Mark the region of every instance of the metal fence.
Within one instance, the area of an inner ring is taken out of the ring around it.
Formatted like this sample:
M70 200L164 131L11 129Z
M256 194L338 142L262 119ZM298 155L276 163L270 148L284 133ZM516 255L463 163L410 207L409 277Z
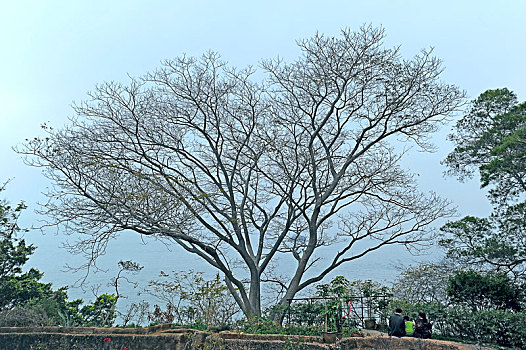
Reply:
M325 306L325 313L327 313L326 306L329 300L339 300L341 304L342 319L345 324L364 328L365 326L366 320L373 319L379 324L383 324L387 322L387 314L383 314L379 305L381 300L386 307L388 305L389 295L373 295L369 296L361 295L359 296L349 296L344 298L332 297L321 297L299 298L287 299L288 303L287 317L286 318L288 324L295 323L292 316L293 304L295 302L303 302L309 304L307 305L321 304ZM310 309L317 309L313 307Z

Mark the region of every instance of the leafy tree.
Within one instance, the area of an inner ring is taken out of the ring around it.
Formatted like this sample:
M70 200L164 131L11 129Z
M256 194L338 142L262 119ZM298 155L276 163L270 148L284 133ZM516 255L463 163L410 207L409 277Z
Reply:
M53 293L50 284L39 283L42 273L36 269L32 268L28 271L24 273L22 268L36 248L32 245L27 245L24 240L17 237L18 233L25 230L19 227L17 222L20 214L26 207L22 201L15 207L10 206L6 201L0 201L0 311L11 309L17 306L23 305L32 299L37 299L45 297L51 297ZM5 189L5 185L0 187L0 193Z
M488 272L482 273L471 270L466 271L459 271L449 279L447 287L447 294L453 303L467 306L473 311L497 309L498 310L510 310L519 311L523 309L525 295L522 286L512 281L508 275L504 273Z
M485 91L473 102L469 113L456 123L455 132L449 138L455 143L456 147L448 156L445 161L451 175L457 176L461 179L473 176L476 170L480 173L481 187L491 186L489 192L491 200L495 203L511 203L515 200L519 199L522 193L526 192L526 170L524 166L526 158L526 103L518 103L516 95L507 88Z
M352 282L351 282L349 290L350 295L364 297L360 302L364 302L365 309L367 317L377 319L377 317L382 324L387 319L388 313L393 311L388 310L388 307L393 295L391 290L387 287L376 281L368 280L357 280Z
M257 82L254 68L232 69L213 52L198 59L185 56L164 62L161 68L126 85L112 82L99 85L86 102L73 106L76 116L67 127L57 131L44 125L47 136L30 140L19 150L31 165L43 168L45 175L55 183L43 212L53 224L63 224L65 230L83 234L85 239L73 248L86 254L89 264L101 254L110 240L123 230L132 230L143 235L163 237L201 258L222 273L230 292L246 315L261 315L261 283L274 283L285 289L279 304L286 305L287 300L344 264L387 245L400 244L415 248L432 238L434 220L450 215L449 203L432 192L428 195L418 192L413 176L400 168L399 161L404 153L399 142L411 142L424 151L430 150L429 136L463 104L464 94L455 87L441 82L442 66L429 50L408 60L401 58L398 48L383 49L384 30L366 26L355 32L344 30L339 38L318 35L299 42L301 57L288 65L280 59L263 61L260 66L266 75ZM287 276L278 276L274 268L279 257L295 268ZM336 252L332 259L320 259L328 245Z
M112 294L100 294L96 299L93 304L89 304L82 307L79 312L83 319L83 325L88 326L103 327L112 325L117 315L114 307L116 303L116 296Z
M4 199L0 204L0 324L12 326L21 325L45 325L68 324L67 320L74 316L75 304L80 301L67 302L66 287L53 291L51 283L45 283L39 282L43 275L38 269L30 268L27 272L23 272L23 267L36 248L33 244L27 245L25 240L17 237L18 233L27 231L18 225L18 218L26 206L22 201L13 208ZM0 187L0 193L5 189L5 184Z
M336 276L328 283L320 284L316 285L317 292L317 296L327 298L333 297L344 298L348 298L350 295L351 282L348 281L345 277L341 276Z
M36 326L57 325L74 326L95 325L95 311L106 316L108 305L101 302L105 300L111 300L112 296L100 296L93 305L87 305L80 309L83 299L68 301L67 288L64 287L53 291L52 284L39 282L43 275L37 268L30 268L27 272L23 272L23 267L36 248L34 245L26 245L25 240L17 237L17 233L27 231L19 227L17 222L21 213L26 207L23 201L13 208L5 201L0 201L0 325L7 326ZM114 318L108 317L108 323L113 322ZM4 190L5 185L0 187L0 192Z
M458 221L448 223L441 228L443 232L448 233L450 237L440 240L440 245L447 249L447 256L461 268L477 268L481 270L493 270L508 273L516 278L526 278L526 218L524 214L524 204L509 207L502 215L494 214L487 218L480 218L468 216Z
M445 161L451 175L455 175L462 180L479 171L481 186L489 188L489 199L495 205L493 214L487 218L479 218L468 216L459 221L446 224L441 230L450 234L449 238L443 240L441 244L448 248L448 255L467 265L473 265L480 268L506 272L516 277L525 277L526 267L526 215L524 197L526 193L526 120L526 103L519 104L514 93L505 88L486 91L473 101L470 112L457 123L454 134L450 136L457 146L448 156Z
M342 276L337 276L328 283L316 285L317 293L317 297L329 298L333 299L326 302L327 311L329 316L329 320L340 330L343 323L342 315L348 310L349 302L356 307L363 307L367 318L377 318L383 321L387 316L387 308L391 300L392 294L388 287L384 286L378 282L370 280L358 280L350 282ZM346 317L347 323L350 323L352 316Z

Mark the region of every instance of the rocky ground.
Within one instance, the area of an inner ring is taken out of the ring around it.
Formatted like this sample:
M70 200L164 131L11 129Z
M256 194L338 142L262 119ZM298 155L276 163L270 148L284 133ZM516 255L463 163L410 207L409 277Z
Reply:
M495 348L432 339L424 340L407 337L390 337L383 333L371 330L363 330L364 337L355 337L345 338L333 344L324 343L322 337L308 336L294 336L274 334L267 335L247 334L230 331L215 333L204 332L183 328L171 328L170 324L135 329L107 328L28 327L22 328L0 328L0 350L54 349L111 350L115 349L122 350L174 350L201 349L207 344L208 348L215 348L214 343L218 348L231 349L260 350L276 350L293 349L324 350L378 349L405 350L495 350Z
M456 343L458 344L463 346L467 348L467 349L480 350L495 350L500 348L480 345L478 344L470 344ZM369 330L363 329L365 330L362 330L365 336L386 337L388 336L384 333L374 330ZM450 343L454 343L456 342L447 342ZM441 341L437 340L435 341L439 342Z

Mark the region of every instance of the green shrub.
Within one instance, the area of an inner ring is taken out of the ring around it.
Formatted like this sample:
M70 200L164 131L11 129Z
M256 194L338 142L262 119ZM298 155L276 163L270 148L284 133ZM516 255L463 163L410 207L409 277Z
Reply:
M526 329L524 325L526 322L526 313L522 312L515 312L508 310L485 310L473 312L457 307L452 307L447 309L447 320L450 322L443 322L439 330L441 335L462 339L474 341L481 343L489 343L522 349L526 348Z
M524 294L522 286L511 279L506 273L498 272L480 272L468 270L466 271L458 271L449 279L447 289L447 294L453 304L464 305L474 311L479 310L490 309L509 310L520 311L524 302Z
M256 334L280 334L282 327L277 323L269 319L265 318L252 318L248 319L244 319L237 322L237 328L241 331L245 333Z
M239 331L252 334L276 334L291 335L314 336L321 336L325 329L324 323L321 323L316 325L294 324L292 323L282 326L272 320L262 317L264 318L258 318L239 320L236 325L236 327ZM359 329L354 327L344 326L342 330L343 336L350 336L354 333L360 333Z
M467 307L456 305L452 306L448 306L438 303L430 303L412 304L401 301L395 301L391 304L391 308L401 307L405 316L406 314L412 319L416 318L419 311L423 311L427 313L428 318L433 324L433 338L438 337L445 339L454 339L471 342L493 344L520 349L526 349L526 343L526 312L517 312L510 310L484 310L474 311Z

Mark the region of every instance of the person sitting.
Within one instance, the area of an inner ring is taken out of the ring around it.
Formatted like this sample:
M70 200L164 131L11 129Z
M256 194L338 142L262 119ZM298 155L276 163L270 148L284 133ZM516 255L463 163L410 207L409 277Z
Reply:
M431 338L431 334L432 324L428 321L425 313L423 312L419 312L418 317L415 321L414 336L418 338L421 338L426 339Z
M406 336L413 336L414 330L414 324L411 320L410 322L409 316L404 316L405 330Z
M390 316L389 321L389 328L388 335L390 336L394 336L401 337L405 335L405 327L404 320L402 316L402 311L399 307L395 310L395 314Z

